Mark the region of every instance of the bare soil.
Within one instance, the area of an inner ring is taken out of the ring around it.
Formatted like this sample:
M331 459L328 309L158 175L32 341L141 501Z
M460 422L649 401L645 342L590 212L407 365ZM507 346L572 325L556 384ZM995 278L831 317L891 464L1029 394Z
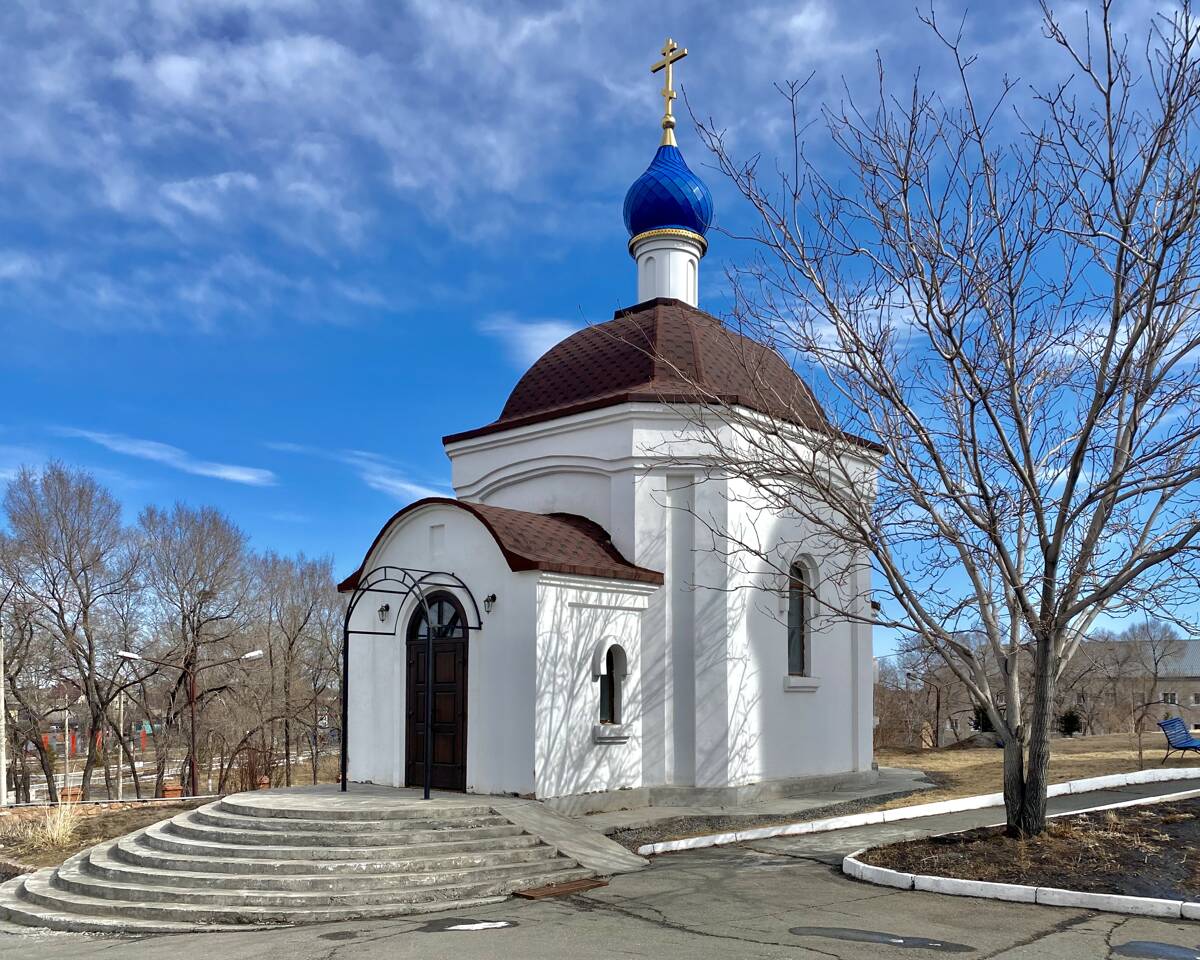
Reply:
M103 841L116 838L211 801L205 800L189 800L177 802L87 804L77 805L80 821L73 837L63 845L47 845L30 842L28 838L27 821L45 815L46 807L15 808L0 817L0 881L16 874L19 866L39 868L58 864L70 856Z
M1026 841L1005 836L1003 828L979 829L960 834L906 842L869 850L862 859L870 864L904 872L980 881L1056 887L1088 892L1189 900L1200 896L1200 798L1175 802L1076 815L1051 820L1044 835Z

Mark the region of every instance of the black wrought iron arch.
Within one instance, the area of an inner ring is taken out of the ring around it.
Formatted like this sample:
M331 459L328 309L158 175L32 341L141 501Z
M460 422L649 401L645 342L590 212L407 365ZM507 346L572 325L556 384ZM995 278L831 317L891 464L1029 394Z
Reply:
M465 627L468 632L482 629L482 620L478 604L466 583L453 572L428 570L381 564L358 579L346 608L343 630L342 673L342 726L340 742L340 785L342 793L348 790L349 688L349 643L351 635L370 636L397 636L401 620L400 612L409 599L415 595L428 621L432 623L428 601L430 595L437 592L448 592L457 598L465 594L475 621L467 614ZM397 607L391 630L351 630L351 621L361 601L368 595L397 596ZM423 795L426 800L430 799L432 767L432 737L426 734L425 742ZM426 646L426 690L432 690L432 647L434 630L427 631ZM432 729L432 697L425 696L425 730Z

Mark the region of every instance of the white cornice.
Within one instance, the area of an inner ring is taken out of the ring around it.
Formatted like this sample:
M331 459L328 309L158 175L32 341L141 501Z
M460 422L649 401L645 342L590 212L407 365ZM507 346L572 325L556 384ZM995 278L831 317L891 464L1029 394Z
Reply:
M629 595L646 597L652 595L661 589L660 585L603 577L591 577L545 572L539 574L538 584L550 587L573 589L588 591Z
M681 420L680 411L685 406L648 402L627 402L608 407L572 414L557 418L518 426L480 436L445 443L444 448L449 456L501 448L530 440L612 423L618 423L634 419Z

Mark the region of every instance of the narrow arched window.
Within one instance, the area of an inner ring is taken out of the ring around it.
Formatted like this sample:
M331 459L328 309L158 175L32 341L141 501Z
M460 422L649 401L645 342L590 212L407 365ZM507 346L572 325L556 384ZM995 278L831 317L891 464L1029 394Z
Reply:
M616 676L614 668L614 655L611 647L606 654L605 663L605 670L600 679L600 723L614 724L618 722L616 708Z
M620 646L614 644L607 649L604 659L602 672L599 677L600 689L600 699L599 720L601 724L621 724L622 692L623 679L627 671L624 652Z
M812 587L811 576L805 564L798 562L791 565L789 580L788 615L788 674L798 676L807 676L809 671L809 646L812 612Z

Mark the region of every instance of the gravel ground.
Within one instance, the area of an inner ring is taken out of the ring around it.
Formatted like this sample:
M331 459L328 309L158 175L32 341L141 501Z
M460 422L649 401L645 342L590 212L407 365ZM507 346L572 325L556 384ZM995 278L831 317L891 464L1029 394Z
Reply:
M791 814L686 816L667 819L646 827L619 831L611 835L612 839L634 852L642 845L703 835L774 825L809 821L870 811L896 799L911 795L913 791L902 791L892 794L887 794L825 806Z

